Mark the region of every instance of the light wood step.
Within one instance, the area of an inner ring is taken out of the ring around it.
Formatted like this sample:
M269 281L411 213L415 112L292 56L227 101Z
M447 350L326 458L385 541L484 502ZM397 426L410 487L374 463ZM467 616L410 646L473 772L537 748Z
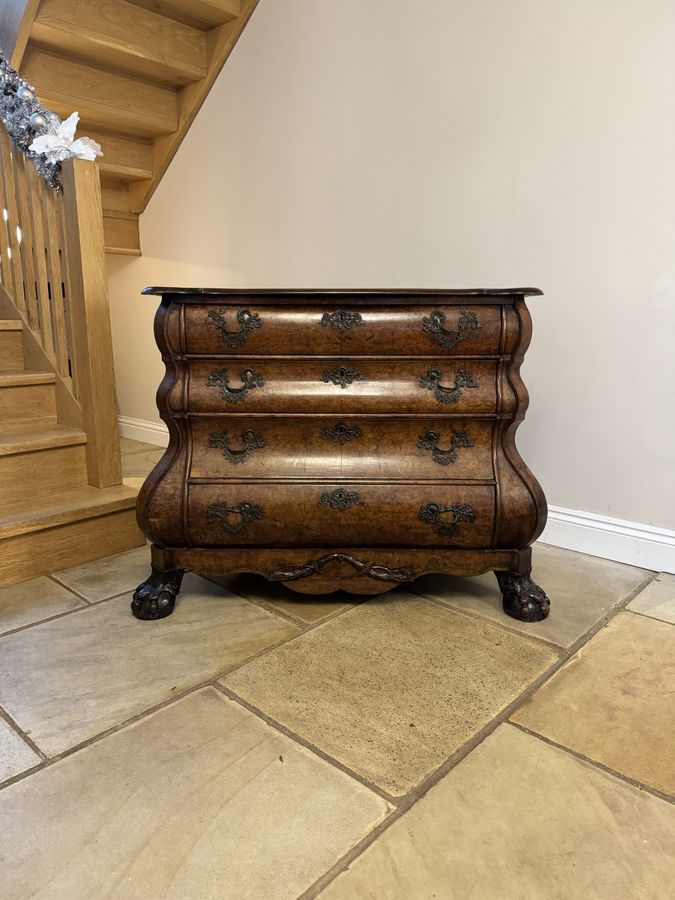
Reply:
M0 368L4 370L23 370L24 364L22 330L22 325L21 321L15 320L0 320Z
M100 144L104 155L97 159L101 176L107 176L126 181L145 180L152 177L153 170L152 153L152 146L150 140L140 137L107 131L92 126L85 122L86 129L81 126L82 132Z
M135 5L148 9L154 10L177 21L203 28L204 30L221 25L238 17L240 13L240 0L131 0Z
M86 435L82 430L58 424L54 425L47 425L39 423L0 429L0 457L31 452L48 448L63 447L84 444L86 443Z
M103 222L106 253L136 256L141 255L139 224L139 218L138 214L121 215L114 212L104 212Z
M32 42L74 60L87 61L98 67L176 86L198 81L206 76L206 45L204 32L123 0L112 3L108 0L41 0L30 36Z
M35 86L43 104L64 118L76 109L82 118L81 133L89 135L88 125L148 137L174 133L177 128L177 94L173 88L153 84L123 75L112 74L83 63L74 62L29 44L23 60L22 75Z
M0 508L3 516L16 504L22 509L34 504L43 502L55 489L62 491L86 487L88 482L85 444L80 442L71 445L46 447L28 452L0 455Z
M144 539L136 523L135 512L136 490L125 485L100 490L89 487L52 494L33 507L3 511L0 521L0 586L10 584L143 545Z
M38 420L56 421L55 388L55 375L52 373L25 371L0 371L0 421L9 428L11 424L29 420Z

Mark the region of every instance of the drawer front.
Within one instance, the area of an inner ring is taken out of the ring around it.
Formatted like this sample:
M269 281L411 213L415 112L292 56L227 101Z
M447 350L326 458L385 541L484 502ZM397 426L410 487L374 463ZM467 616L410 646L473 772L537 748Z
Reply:
M287 307L232 305L191 305L185 307L185 334L186 352L193 354L260 355L392 355L396 356L435 355L495 355L499 352L501 320L499 305L466 305L451 306L435 305L408 307L342 307L338 306Z
M193 413L229 412L342 413L413 413L431 415L442 413L493 413L496 408L496 361L487 360L447 361L402 360L398 361L376 360L263 360L244 359L223 361L209 360L193 360L189 363L188 408ZM182 402L182 389L172 393L172 403Z
M488 548L492 541L495 497L493 486L382 484L367 484L343 482L318 484L258 483L222 484L190 484L188 497L191 542L198 546L346 546L457 547Z
M191 477L201 479L298 478L348 478L402 480L427 479L476 479L493 480L492 449L493 419L462 420L350 418L304 417L262 417L196 418L191 420L192 438Z

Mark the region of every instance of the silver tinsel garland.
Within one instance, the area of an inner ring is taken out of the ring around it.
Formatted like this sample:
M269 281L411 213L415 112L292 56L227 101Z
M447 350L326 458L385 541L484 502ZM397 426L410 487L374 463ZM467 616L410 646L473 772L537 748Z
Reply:
M51 162L45 155L33 152L28 148L36 136L51 133L55 134L61 121L58 115L44 107L37 98L35 88L24 79L7 61L4 55L0 53L0 117L14 146L29 159L37 170L54 190L61 191L61 185L59 180L60 162Z

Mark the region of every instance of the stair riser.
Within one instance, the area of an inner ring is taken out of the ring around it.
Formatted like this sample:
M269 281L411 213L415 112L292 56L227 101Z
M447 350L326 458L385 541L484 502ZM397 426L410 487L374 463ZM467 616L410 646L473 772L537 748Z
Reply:
M108 515L80 521L0 540L0 586L12 584L114 554L143 545L145 540L136 523L135 509L116 511ZM148 571L150 564L150 555L148 551Z
M55 420L56 412L54 384L39 384L37 385L21 385L3 386L0 390L0 419L7 427L12 423L49 418Z
M0 331L0 369L5 370L20 370L24 368L24 362L22 340L22 336L20 331Z
M58 447L0 457L0 507L25 502L26 507L33 507L39 504L41 498L48 497L50 492L87 486L86 450L84 445L65 447Z

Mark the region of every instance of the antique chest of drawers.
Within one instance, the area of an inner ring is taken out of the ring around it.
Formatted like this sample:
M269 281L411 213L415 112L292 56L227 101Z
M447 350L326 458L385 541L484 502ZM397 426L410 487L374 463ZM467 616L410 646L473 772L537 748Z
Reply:
M151 619L170 615L186 569L210 574L257 573L305 593L349 592L375 595L429 573L472 575L494 570L508 615L532 622L547 616L550 601L530 579L531 545L545 525L546 505L540 486L515 449L515 432L529 401L518 372L532 331L524 296L541 293L534 289L444 291L273 291L149 288L143 293L162 295L154 329L167 371L158 393L158 407L171 435L168 449L143 486L138 501L138 524L152 543L152 572L135 593L131 608L138 618Z

